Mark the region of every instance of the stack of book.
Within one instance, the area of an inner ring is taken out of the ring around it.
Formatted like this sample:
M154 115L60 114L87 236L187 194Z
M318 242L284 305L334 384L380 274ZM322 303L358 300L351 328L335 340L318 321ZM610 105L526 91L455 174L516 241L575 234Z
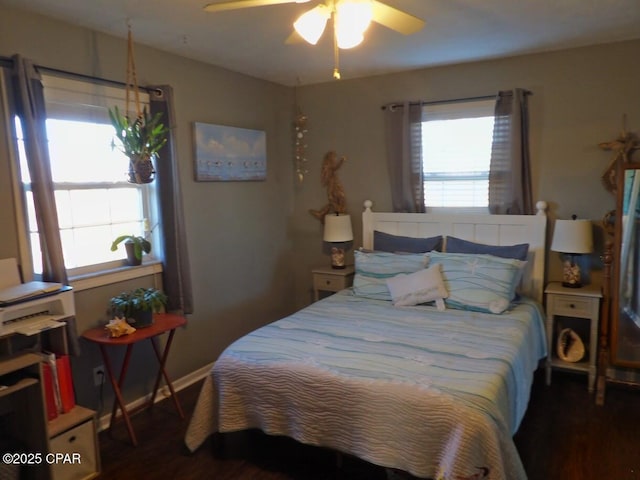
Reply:
M59 355L49 352L41 352L43 359L42 366L47 416L49 421L55 419L59 414L66 413L72 410L75 405L75 397L70 363L68 355Z

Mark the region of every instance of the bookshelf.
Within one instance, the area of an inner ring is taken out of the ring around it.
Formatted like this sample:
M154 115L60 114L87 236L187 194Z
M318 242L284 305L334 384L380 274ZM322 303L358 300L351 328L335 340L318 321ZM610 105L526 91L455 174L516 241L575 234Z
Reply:
M19 465L8 465L0 462L0 478L11 478L32 480L87 480L98 476L100 467L95 411L76 405L65 413L58 413L55 418L48 420L46 403L41 350L50 350L62 355L68 355L65 328L54 328L29 336L17 334L0 335L0 438L3 442L0 447L3 452L24 453Z

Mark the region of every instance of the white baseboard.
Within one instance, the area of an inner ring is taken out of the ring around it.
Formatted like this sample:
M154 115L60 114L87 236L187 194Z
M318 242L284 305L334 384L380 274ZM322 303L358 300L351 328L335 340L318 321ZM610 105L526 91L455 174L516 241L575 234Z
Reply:
M193 372L190 373L172 382L173 387L176 392L188 387L197 382L205 378L213 366L213 362ZM141 398L134 400L126 405L127 411L130 411L149 402L152 393L149 394ZM112 414L108 413L98 418L98 431L106 430L109 426L111 415ZM160 401L170 397L170 392L168 387L165 385L159 389L155 399L154 404Z

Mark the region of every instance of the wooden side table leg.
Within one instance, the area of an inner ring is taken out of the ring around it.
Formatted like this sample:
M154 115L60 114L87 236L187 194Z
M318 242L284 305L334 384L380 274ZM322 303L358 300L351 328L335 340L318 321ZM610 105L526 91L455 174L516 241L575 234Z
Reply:
M160 365L149 406L150 409L153 406L156 394L162 377L164 376L166 384L169 389L175 406L179 414L180 418L185 419L184 414L165 368L166 361L169 353L175 331L175 329L170 331L163 353L161 356L158 346L154 340L154 338L150 338L154 351Z
M120 408L124 420L131 440L133 445L137 446L138 444L135 433L132 426L121 392L121 388L124 382L130 359L132 347L132 345L127 345L125 356L121 370L120 375L116 381L108 354L107 349L105 345L100 344L100 348L108 375L116 398L113 405L109 428L110 434L116 417L118 407Z

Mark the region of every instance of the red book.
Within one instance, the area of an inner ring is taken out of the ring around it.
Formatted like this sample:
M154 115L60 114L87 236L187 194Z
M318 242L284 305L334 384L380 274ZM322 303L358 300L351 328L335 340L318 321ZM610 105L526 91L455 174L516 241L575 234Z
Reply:
M55 398L53 381L53 377L50 365L46 362L42 362L42 367L43 387L45 396L46 406L45 404L48 421L50 421L56 418L58 414Z
M56 358L56 362L61 402L62 413L68 413L75 405L75 399L72 374L68 355L61 355Z

